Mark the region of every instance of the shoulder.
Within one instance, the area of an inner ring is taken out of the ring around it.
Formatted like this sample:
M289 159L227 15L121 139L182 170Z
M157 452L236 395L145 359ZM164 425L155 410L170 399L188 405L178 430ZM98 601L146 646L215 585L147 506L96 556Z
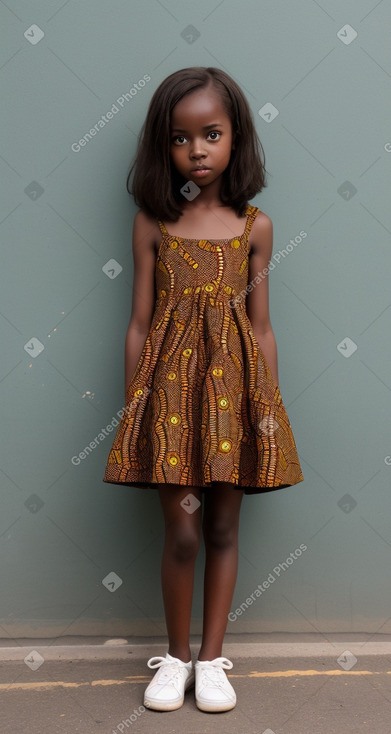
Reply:
M139 209L135 215L133 226L133 242L143 243L145 248L150 248L157 251L161 238L161 233L157 219L151 216L144 209Z
M271 218L266 214L260 210L258 210L251 229L249 241L251 246L251 254L262 254L267 257L267 256L271 255L273 244L273 224Z

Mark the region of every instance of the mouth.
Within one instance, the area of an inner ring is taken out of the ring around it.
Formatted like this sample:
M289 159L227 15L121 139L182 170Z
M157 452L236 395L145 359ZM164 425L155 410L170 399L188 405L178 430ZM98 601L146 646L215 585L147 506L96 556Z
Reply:
M198 179L202 179L207 177L210 171L210 169L206 167L199 167L192 170L190 175L195 178Z
M204 166L200 166L190 170L192 170L192 172L201 171L206 170L204 171L211 170L208 167Z

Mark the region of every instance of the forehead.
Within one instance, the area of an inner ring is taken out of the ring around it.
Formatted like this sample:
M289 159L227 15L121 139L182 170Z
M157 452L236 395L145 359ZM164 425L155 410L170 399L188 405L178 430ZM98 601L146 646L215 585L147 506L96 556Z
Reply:
M217 122L217 118L222 123L226 123L230 120L224 109L220 98L218 94L215 90L207 89L200 89L185 95L174 107L171 114L171 127L182 126L186 123L190 127L194 127L208 123Z

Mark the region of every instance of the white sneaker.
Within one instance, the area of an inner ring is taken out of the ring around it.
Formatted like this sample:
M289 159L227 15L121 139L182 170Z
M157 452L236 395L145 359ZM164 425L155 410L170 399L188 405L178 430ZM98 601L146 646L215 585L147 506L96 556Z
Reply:
M230 669L234 666L231 661L224 657L218 657L211 661L201 661L197 660L195 664L195 698L197 707L202 710L210 712L225 711L232 709L236 704L236 694L223 669Z
M147 664L150 669L159 668L145 690L144 697L144 706L151 709L162 711L171 711L180 708L184 702L184 692L193 685L195 679L192 661L186 663L172 656L167 652L165 657L156 656L149 659Z

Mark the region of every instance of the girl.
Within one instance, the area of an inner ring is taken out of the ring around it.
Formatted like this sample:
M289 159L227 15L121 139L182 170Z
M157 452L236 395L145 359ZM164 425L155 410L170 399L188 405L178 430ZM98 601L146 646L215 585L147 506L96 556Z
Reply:
M239 515L243 494L255 494L295 485L303 479L292 431L279 389L276 345L268 310L268 266L272 251L272 222L267 215L247 202L266 186L262 150L246 99L235 81L220 69L197 67L178 70L163 81L153 94L131 172L135 168L132 194L139 209L134 218L133 239L134 279L131 316L125 344L125 406L108 459L103 482L157 489L166 527L161 570L162 591L169 644L165 657L150 658L147 666L158 669L145 691L144 706L164 712L182 707L185 690L195 683L196 706L203 711L227 711L236 705L236 694L224 671L234 666L221 652L237 575ZM189 644L194 568L202 532L206 551L202 644L194 668Z

